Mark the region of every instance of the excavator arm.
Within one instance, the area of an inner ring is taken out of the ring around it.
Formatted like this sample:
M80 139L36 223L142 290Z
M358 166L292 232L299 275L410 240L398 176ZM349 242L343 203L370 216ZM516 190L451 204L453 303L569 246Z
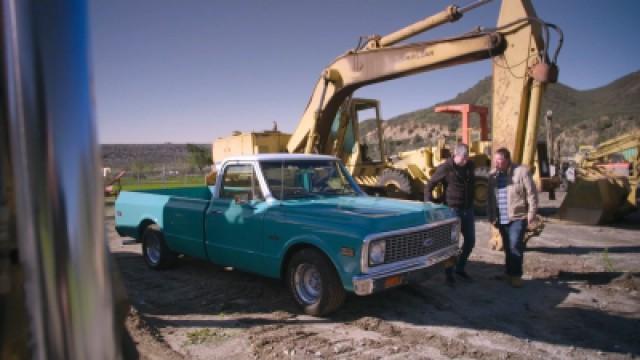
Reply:
M532 166L538 114L545 83L556 81L557 71L553 63L549 64L547 52L548 36L543 38L543 28L548 34L548 27L557 28L539 20L535 14L529 0L511 0L503 2L497 28L487 31L482 30L456 37L434 41L395 46L398 42L444 23L458 20L463 13L489 1L483 0L464 8L450 6L442 12L383 37L374 36L363 46L338 57L322 72L300 121L287 146L289 152L322 153L333 153L329 135L332 123L342 104L360 87L436 69L464 64L494 57L493 135L495 147L505 146L514 152L514 158Z
M490 53L501 53L502 36L496 33L468 35L444 41L419 43L403 46L365 50L350 52L336 59L323 73L316 86L301 120L288 144L288 152L326 152L328 146L327 142L330 126L339 108L345 99L350 96L360 87L410 75L420 72L471 62L488 58Z

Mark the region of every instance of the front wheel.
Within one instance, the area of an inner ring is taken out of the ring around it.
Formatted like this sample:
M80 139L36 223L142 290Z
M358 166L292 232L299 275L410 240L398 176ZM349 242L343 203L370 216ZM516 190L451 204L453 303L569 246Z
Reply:
M293 297L296 302L307 314L315 316L322 316L333 312L341 306L344 301L346 295L339 278L332 264L323 253L315 249L308 248L300 251L293 255L287 269L287 281Z
M142 251L144 259L148 266L153 269L162 269L167 268L174 264L177 258L176 254L168 248L161 230L159 226L155 224L151 224L145 230L142 239Z

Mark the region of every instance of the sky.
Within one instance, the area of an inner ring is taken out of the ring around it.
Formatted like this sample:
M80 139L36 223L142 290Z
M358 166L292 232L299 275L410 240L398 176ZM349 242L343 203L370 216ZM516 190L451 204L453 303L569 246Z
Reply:
M322 70L338 56L357 45L359 37L374 34L385 35L444 9L452 2L440 0L279 0L90 0L90 42L98 137L100 143L209 143L234 131L259 131L270 129L275 120L282 131L292 132L299 120ZM566 38L559 58L560 82L579 90L584 90L602 86L640 68L640 42L635 38L638 31L635 21L640 10L640 0L532 0L538 16L561 27ZM425 73L361 88L354 96L380 99L383 119L424 108L454 97L492 73L490 60ZM494 1L468 13L459 21L436 28L408 41L424 41L457 35L471 30L478 26L491 27L497 22L500 0ZM468 5L472 0L458 0L457 5Z

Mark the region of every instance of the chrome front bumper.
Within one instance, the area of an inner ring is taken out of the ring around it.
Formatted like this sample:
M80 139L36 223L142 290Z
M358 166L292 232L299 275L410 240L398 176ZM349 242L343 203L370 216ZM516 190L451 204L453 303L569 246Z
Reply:
M439 264L459 254L459 248L456 244L428 255L403 261L393 265L392 267L387 267L382 271L377 272L373 269L368 274L354 276L352 279L354 293L361 296L366 295L405 283L410 273L424 270ZM393 281L388 282L391 278Z

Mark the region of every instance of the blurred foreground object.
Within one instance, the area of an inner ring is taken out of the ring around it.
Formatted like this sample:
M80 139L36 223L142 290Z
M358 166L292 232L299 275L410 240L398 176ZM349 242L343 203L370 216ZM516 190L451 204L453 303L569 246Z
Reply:
M109 359L120 358L119 336L116 332L111 277L104 237L102 180L94 119L88 56L87 3L83 0L2 0L0 15L2 30L2 101L0 117L0 302L0 352L2 359L24 358L47 359Z

